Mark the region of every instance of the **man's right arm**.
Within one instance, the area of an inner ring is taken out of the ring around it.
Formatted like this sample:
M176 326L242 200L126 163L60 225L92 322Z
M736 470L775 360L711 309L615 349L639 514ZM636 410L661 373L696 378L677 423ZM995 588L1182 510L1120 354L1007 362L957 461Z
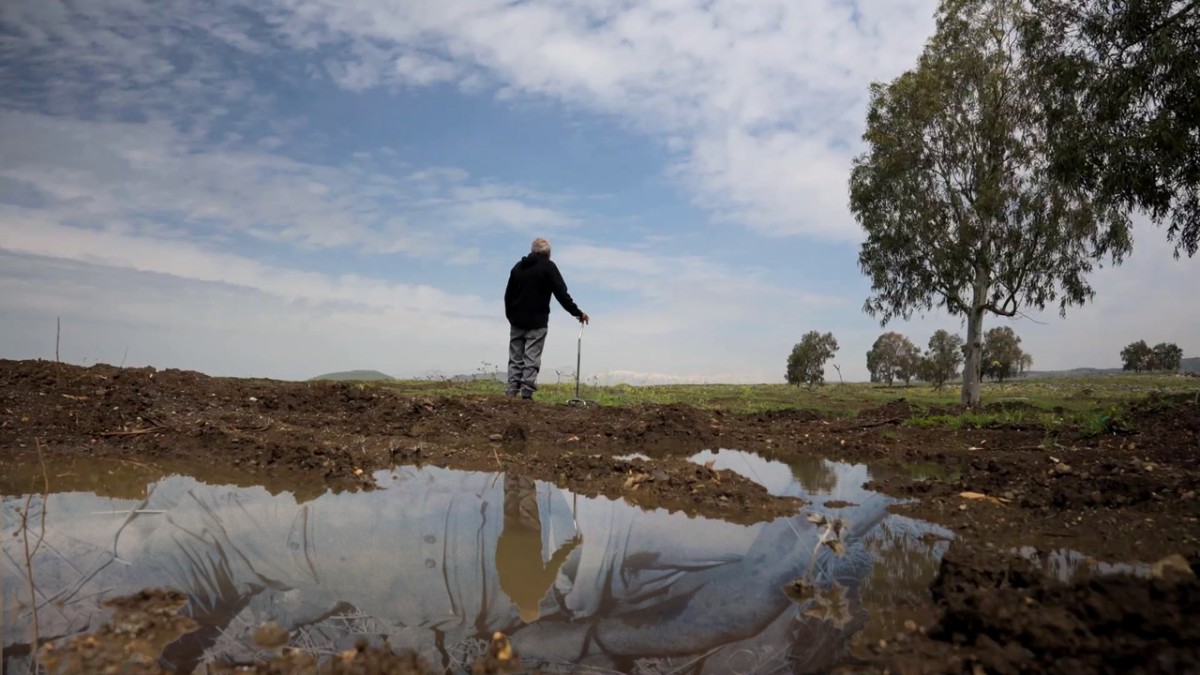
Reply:
M587 323L589 319L588 315L581 310L573 300L569 293L564 280L556 265L551 264L550 272L551 278L551 285L554 296L565 310L583 323Z

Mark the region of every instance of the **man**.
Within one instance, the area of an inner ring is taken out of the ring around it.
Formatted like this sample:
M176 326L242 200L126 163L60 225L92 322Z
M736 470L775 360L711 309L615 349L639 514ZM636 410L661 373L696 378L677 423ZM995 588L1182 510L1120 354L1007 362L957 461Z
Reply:
M541 357L547 333L550 313L550 298L552 294L564 309L585 325L590 321L588 315L580 310L569 294L567 287L556 265L550 260L551 247L547 239L537 238L532 243L530 254L518 261L511 270L505 294L506 316L510 324L510 336L507 396L532 400L541 363Z

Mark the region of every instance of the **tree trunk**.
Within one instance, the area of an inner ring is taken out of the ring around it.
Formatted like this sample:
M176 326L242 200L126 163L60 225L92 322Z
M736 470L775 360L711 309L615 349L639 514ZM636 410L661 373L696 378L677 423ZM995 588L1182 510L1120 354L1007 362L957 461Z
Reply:
M983 332L982 327L988 288L990 284L987 271L982 265L976 268L976 278L973 291L973 300L968 317L968 328L965 348L965 359L961 400L962 405L968 407L976 407L980 404L981 396L980 388L982 364Z

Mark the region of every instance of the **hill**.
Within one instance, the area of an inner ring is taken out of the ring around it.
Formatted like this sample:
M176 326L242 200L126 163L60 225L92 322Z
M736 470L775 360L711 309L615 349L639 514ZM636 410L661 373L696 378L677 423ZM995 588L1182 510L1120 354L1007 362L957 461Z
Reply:
M1185 358L1181 361L1181 371L1186 372L1195 372L1200 373L1200 357L1191 357Z
M1023 376L1028 379L1047 378L1076 377L1090 377L1104 375L1119 375L1125 373L1121 368L1096 368L1083 367L1066 370L1048 371L1029 371Z
M309 381L318 381L322 380L333 381L389 381L395 378L375 370L355 370L339 372L329 373L314 377Z

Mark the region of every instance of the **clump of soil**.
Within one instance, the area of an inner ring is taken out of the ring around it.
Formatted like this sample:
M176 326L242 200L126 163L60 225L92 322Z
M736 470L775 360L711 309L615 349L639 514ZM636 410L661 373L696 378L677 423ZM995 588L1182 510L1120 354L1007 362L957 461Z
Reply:
M948 550L930 591L942 615L926 633L904 636L877 651L891 672L907 675L931 675L937 673L1167 673L1198 672L1200 663L1200 589L1195 573L1200 567L1200 558L1193 557L1189 564L1147 580L1124 574L1091 576L1068 584L1048 577L1025 559L983 555L957 543Z
M156 675L163 672L158 663L158 658L167 645L198 627L194 621L177 613L187 601L186 595L172 589L148 589L134 595L111 599L102 604L114 610L111 619L94 632L73 637L61 644L48 644L41 649L41 661L47 672L56 675L116 672L138 675Z

